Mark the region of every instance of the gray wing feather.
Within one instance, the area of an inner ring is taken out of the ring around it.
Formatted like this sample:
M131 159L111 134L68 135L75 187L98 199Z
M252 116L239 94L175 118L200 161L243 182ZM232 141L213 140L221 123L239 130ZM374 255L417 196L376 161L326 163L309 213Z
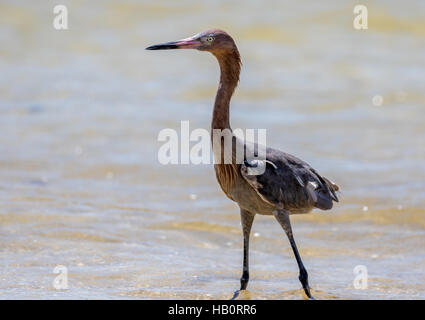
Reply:
M271 148L267 148L266 157L266 169L262 175L248 175L246 170L250 163L246 161L241 167L241 173L247 182L252 186L262 199L274 205L288 209L301 209L314 206L323 210L328 210L332 208L334 201L339 202L335 192L339 190L338 186L326 178L321 176L309 165L305 162L289 154Z

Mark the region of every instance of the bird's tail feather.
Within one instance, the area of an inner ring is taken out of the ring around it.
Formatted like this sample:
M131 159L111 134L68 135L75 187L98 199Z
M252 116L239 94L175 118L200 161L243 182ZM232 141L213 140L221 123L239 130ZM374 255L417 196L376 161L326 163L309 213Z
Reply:
M334 201L339 202L339 200L336 194L336 191L339 191L339 186L334 183L328 179L324 177L322 177L326 184L330 192L331 196Z

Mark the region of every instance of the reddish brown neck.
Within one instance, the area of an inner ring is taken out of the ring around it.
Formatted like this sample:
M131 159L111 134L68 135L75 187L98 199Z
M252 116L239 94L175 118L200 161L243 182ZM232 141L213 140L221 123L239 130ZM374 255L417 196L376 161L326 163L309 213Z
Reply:
M213 112L211 130L216 129L223 129L230 128L229 113L229 106L231 98L239 80L241 65L240 56L238 51L236 48L230 52L227 51L222 53L213 53L216 57L219 63L221 72L220 81L215 100Z

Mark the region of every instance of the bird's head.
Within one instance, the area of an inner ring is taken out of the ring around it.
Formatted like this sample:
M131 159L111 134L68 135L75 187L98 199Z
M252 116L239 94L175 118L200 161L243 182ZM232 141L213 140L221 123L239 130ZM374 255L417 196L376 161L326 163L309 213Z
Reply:
M145 49L150 50L157 50L180 49L196 49L202 51L208 51L216 55L237 50L235 43L231 36L224 31L217 29L212 29L200 33L188 38L183 39L176 41L168 42L150 46Z

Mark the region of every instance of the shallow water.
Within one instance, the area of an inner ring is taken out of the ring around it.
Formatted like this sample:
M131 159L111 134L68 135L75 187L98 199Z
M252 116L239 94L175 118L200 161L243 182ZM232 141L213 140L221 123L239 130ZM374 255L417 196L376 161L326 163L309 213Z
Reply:
M360 32L352 28L354 2L325 1L315 5L283 1L257 2L251 1L176 1L147 2L125 1L62 1L69 9L69 31L57 31L51 27L54 2L0 1L0 66L2 73L0 80L0 242L0 298L54 298L230 299L238 287L241 270L242 244L238 207L221 193L211 165L159 165L157 133L164 128L180 129L180 120L190 120L191 128L209 128L212 104L218 77L217 64L209 54L192 51L148 52L146 45L182 38L212 27L224 28L236 38L244 63L240 84L232 103L232 127L237 128L267 128L267 144L298 156L341 186L340 203L330 212L315 211L309 215L292 217L295 236L310 277L313 294L320 299L425 299L425 124L425 3L421 1L374 1L369 7L369 30ZM251 282L242 299L302 299L296 264L284 233L272 217L256 216L251 243ZM368 290L354 289L354 268L360 264L368 267ZM56 290L53 286L57 264L68 268L68 290ZM381 95L384 103L376 107L372 101Z

